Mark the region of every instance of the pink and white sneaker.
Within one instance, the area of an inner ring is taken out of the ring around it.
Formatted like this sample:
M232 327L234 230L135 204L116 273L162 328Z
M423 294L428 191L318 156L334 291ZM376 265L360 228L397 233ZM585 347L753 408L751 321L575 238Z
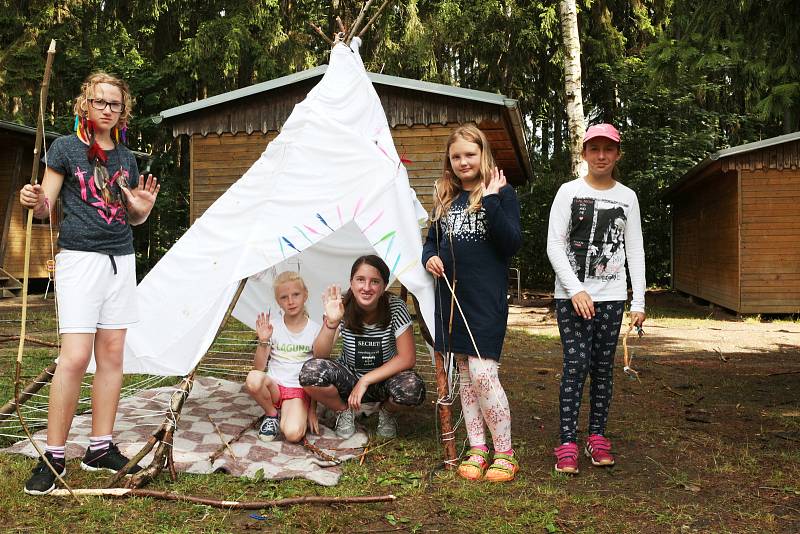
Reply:
M599 434L592 434L587 439L585 450L586 456L590 457L593 465L603 467L613 466L615 463L614 457L611 453L611 441Z
M579 452L577 443L573 442L568 442L559 446L554 449L554 453L557 459L557 462L555 466L555 471L558 472L570 474L576 474L579 472L578 465L578 460Z

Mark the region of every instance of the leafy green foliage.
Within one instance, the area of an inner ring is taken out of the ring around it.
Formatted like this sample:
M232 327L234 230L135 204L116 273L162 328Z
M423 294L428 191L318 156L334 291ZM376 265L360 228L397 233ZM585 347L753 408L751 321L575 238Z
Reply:
M139 272L143 275L184 232L188 223L188 143L150 119L163 110L325 63L329 46L313 34L307 23L314 22L330 35L336 30L335 15L352 22L363 4L356 0L248 0L193 2L186 0L68 0L60 2L0 0L0 118L33 125L37 115L37 98L47 45L56 38L58 46L45 121L48 128L67 133L72 125L71 105L85 75L101 68L127 79L136 101L129 133L130 148L154 154L149 170L163 182L160 198L150 219L135 231ZM714 150L798 129L800 125L800 34L793 26L800 16L800 4L794 0L723 0L715 3L683 0L586 0L578 2L582 49L584 109L590 122L613 121L623 132L622 180L638 192L643 214L649 281L667 283L669 271L669 212L659 196L687 170ZM547 287L553 276L544 251L549 206L557 188L569 175L560 29L556 3L539 0L394 0L365 36L362 51L368 70L500 93L519 100L534 161L534 181L520 190L525 243L517 261L527 286Z

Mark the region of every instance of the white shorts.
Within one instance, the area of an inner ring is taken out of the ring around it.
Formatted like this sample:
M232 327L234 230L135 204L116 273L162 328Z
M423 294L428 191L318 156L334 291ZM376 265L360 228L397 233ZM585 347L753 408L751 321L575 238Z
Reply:
M113 264L110 256L94 252L63 250L56 255L55 285L58 308L60 333L94 333L99 329L126 329L138 321L138 313L136 295L135 254L113 256Z

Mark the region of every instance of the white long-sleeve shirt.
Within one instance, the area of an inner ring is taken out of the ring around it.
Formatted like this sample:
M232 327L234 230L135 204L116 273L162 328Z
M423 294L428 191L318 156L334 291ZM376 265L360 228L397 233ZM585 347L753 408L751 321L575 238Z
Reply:
M638 199L634 191L618 182L608 190L595 190L582 177L561 185L551 207L547 243L547 253L556 275L555 298L570 298L582 291L586 291L595 302L627 300L627 281L625 265L627 259L633 293L630 311L644 312L645 278L645 261Z

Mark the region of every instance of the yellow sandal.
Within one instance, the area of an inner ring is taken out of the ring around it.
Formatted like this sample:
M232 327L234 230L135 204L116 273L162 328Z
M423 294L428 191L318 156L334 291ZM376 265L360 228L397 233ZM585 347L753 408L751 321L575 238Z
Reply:
M489 452L478 448L471 448L466 452L464 461L462 461L457 470L458 475L468 480L478 480L483 477L489 464ZM479 456L483 461L479 462L469 459L473 456Z
M514 480L516 474L520 469L519 464L515 457L511 455L500 453L495 453L493 462L486 472L484 479L490 482L506 482Z

